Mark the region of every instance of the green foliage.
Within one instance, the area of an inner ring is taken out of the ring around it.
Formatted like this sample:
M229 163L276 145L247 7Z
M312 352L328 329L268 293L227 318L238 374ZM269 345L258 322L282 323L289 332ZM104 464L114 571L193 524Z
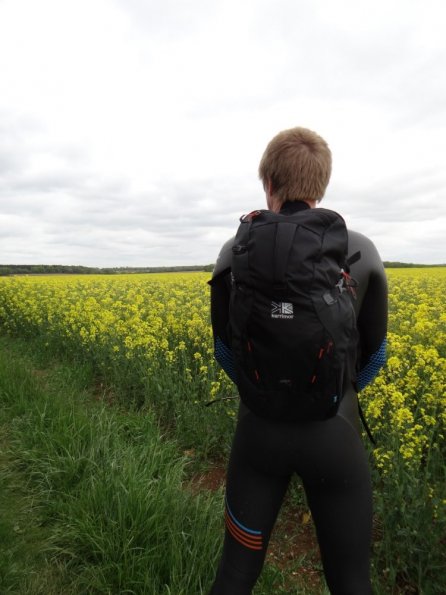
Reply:
M428 264L421 264L407 263L395 261L384 261L384 264L383 262L385 268L418 268L445 267L446 263L444 264L436 264L432 265Z
M202 265L176 266L166 266L156 267L152 266L140 267L109 267L105 268L93 267L89 267L78 265L0 265L0 276L21 275L39 275L62 274L75 275L84 274L88 275L97 274L124 274L147 273L159 273L182 272L197 271L210 272L214 269L214 264Z
M0 565L0 592L53 593L53 584L59 584L59 593L133 593L190 595L204 593L209 587L221 543L222 499L220 495L196 495L183 487L185 464L175 443L162 438L156 425L148 415L119 411L94 402L84 389L90 375L89 370L74 371L68 367L52 372L52 386L43 391L37 385L34 377L14 361L0 353L0 396L2 404L1 427L7 430L8 455L1 465L1 475L15 474L33 497L34 513L38 510L39 523L44 533L40 545L40 558L15 570L10 565L17 547L10 544L17 538L10 523L0 527L4 538L0 547L0 559L8 561ZM17 497L17 486L10 485L9 490Z

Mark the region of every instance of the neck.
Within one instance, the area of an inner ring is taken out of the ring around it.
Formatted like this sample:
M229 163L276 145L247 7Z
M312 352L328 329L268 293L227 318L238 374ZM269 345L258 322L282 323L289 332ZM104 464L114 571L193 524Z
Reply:
M273 195L268 202L268 209L274 212L279 213L281 209L286 202L303 202L307 204L311 208L315 208L317 205L317 201L309 199L308 200L292 201L282 201Z

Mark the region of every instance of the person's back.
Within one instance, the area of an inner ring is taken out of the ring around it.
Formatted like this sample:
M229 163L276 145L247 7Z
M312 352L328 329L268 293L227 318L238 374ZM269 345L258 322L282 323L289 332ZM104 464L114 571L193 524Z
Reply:
M296 473L301 477L317 531L326 580L331 592L364 595L371 592L369 573L369 558L371 534L371 489L368 465L359 430L357 391L371 381L385 361L385 342L387 319L387 284L382 262L372 242L360 233L348 231L348 255L360 252L360 259L351 265L351 276L358 281L357 298L354 303L360 340L358 384L347 383L336 415L326 420L294 422L270 420L257 416L242 403L229 464L226 493L226 533L224 551L211 594L245 595L250 593L261 571L270 535L292 474ZM266 149L259 168L270 210L286 215L314 207L323 195L331 173L331 154L325 142L313 132L298 128L282 132L273 139ZM229 270L231 266L233 238L223 246L215 267L211 284L211 309L216 358L233 381L237 382L229 333L229 305L231 286Z

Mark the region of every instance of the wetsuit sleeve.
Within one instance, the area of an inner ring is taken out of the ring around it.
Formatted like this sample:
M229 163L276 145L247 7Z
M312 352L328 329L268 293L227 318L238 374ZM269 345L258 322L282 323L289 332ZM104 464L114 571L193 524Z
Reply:
M365 265L370 271L367 287L361 306L357 321L360 338L360 352L359 371L357 377L357 385L359 390L363 390L376 376L386 361L388 295L387 280L384 268L375 246L371 243L369 249L363 254L366 261Z
M223 246L218 258L210 284L211 288L211 318L214 342L214 356L217 361L231 380L235 383L235 372L232 352L230 344L229 327L230 276L230 259L232 243L232 239Z

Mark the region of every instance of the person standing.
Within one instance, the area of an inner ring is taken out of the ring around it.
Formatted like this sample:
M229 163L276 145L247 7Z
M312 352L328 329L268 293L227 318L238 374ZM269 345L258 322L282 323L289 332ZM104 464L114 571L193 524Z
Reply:
M357 374L345 381L333 412L325 418L305 419L270 418L255 407L256 399L241 401L228 467L225 500L225 535L222 555L210 595L249 595L261 573L270 536L292 475L296 472L301 479L315 525L326 582L333 595L366 595L372 592L370 580L370 561L372 518L372 492L368 460L361 437L357 393L371 382L386 361L387 285L383 264L372 241L360 233L348 230L348 254L361 256L351 264L349 277L357 280L356 299L352 299L358 339L354 344ZM323 197L331 175L331 152L325 140L309 129L296 127L279 133L268 144L260 162L259 173L265 193L268 210L286 218L315 209ZM230 378L241 388L241 379L234 356L230 309L234 237L222 247L211 280L211 315L216 358Z

